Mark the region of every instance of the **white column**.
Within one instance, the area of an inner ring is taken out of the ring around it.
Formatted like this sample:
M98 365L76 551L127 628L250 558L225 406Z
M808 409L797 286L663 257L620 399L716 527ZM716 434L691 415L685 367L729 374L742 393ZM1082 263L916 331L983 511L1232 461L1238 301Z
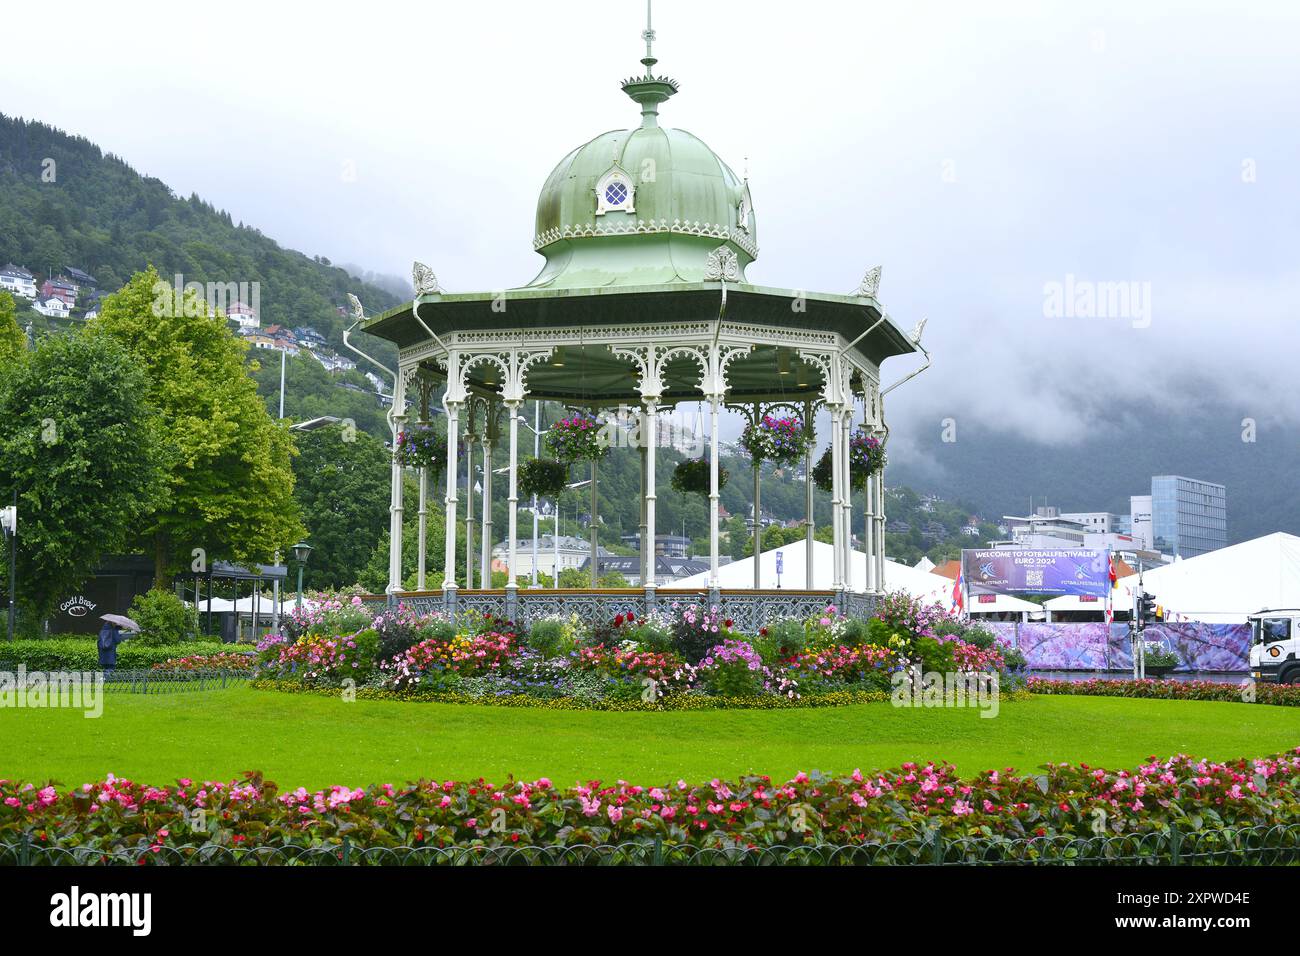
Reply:
M840 428L842 485L843 491L842 498L843 548L844 590L853 590L852 574L853 561L852 526L852 512L853 498L850 474L849 439L853 407L851 401L845 405L840 418Z
M517 578L518 555L517 550L517 510L518 498L517 479L518 457L518 418L520 402L511 400L505 403L510 423L509 436L508 523L508 581L506 586L508 591L516 591L518 587Z
M422 591L426 589L427 546L427 509L428 487L428 467L421 467L418 471L419 502L418 519L417 572L417 590Z
M445 517L445 552L443 590L457 590L456 575L456 531L458 492L458 433L460 402L445 402L447 422L447 447Z
M709 589L719 588L719 508L720 504L719 485L719 443L718 439L719 419L719 409L722 399L722 394L708 395L711 422L710 435L710 560Z
M483 476L482 525L482 535L480 569L480 579L483 587L491 587L491 557L493 544L492 495L492 457L493 443L485 433L483 444L483 457L482 472Z
M465 518L466 540L465 566L466 570L466 586L470 589L474 589L474 526L475 522L473 481L474 473L474 460L473 449L475 438L473 432L467 432L466 439L466 501ZM471 415L470 420L471 427L473 420Z
M598 587L599 576L597 511L598 507L598 490L597 485L598 475L597 462L593 459L590 464L590 501L589 505L590 517L589 529L590 567L590 582L593 589Z
M876 565L875 584L877 591L882 592L886 589L885 570L885 522L883 469L874 476L873 482L875 486L875 508L876 524L874 561Z
M805 402L804 422L810 434L805 462L806 500L805 545L806 554L805 587L809 589L813 588L814 576L814 563L813 559L814 549L814 486L812 478L814 445L811 436L813 429L813 402Z
M645 453L645 480L643 498L645 510L645 527L643 542L649 546L645 551L647 558L647 568L642 580L644 588L653 590L656 586L655 574L656 568L656 452L658 430L657 425L657 402L653 400L645 401L645 416L648 423L648 433L643 441Z
M839 438L841 429L840 425L841 417L839 404L830 405L831 419L832 487L833 573L832 590L842 590L844 578L842 564L843 564L842 475L842 456Z
M649 570L653 565L653 542L647 538L647 446L649 442L648 433L648 417L644 409L640 412L639 447L641 491L639 533L640 557L640 585L645 586L649 576Z
M390 496L390 557L387 593L392 594L401 590L403 484L404 470L396 455L398 433L402 431L405 420L405 378L406 370L399 366L394 385L393 405L390 416L394 454L392 466Z

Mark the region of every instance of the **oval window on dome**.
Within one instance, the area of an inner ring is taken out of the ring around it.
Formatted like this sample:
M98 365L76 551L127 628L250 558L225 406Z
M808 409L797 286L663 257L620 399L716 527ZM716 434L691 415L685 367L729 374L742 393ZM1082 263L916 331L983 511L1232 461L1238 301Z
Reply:
M626 202L628 195L628 190L626 185L622 182L617 180L612 182L606 187L605 194L606 204L611 207L621 206Z

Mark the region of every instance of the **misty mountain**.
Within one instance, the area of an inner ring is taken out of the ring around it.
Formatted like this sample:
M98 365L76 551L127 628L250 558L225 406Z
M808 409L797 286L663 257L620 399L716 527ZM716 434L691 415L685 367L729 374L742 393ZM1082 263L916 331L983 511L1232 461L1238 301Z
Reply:
M959 422L955 441L943 443L939 423L928 429L896 425L885 479L892 485L902 484L979 504L987 521L1005 514L1026 514L1032 496L1035 505L1051 504L1067 511L1107 510L1127 515L1130 495L1150 493L1151 475L1174 474L1226 484L1229 543L1277 531L1300 533L1300 427L1280 416L1256 418L1253 440L1240 410L1202 398L1203 404L1192 404L1180 411L1151 407L1128 407L1117 397L1113 421L1070 444L1046 445L977 423Z

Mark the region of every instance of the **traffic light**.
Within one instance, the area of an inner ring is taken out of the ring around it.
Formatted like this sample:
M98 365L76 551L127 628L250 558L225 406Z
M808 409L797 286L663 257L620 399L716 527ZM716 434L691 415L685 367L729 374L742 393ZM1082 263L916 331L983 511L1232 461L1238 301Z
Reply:
M1156 619L1157 606L1155 597L1149 593L1145 592L1139 596L1138 611L1138 623L1139 627L1144 627L1150 623L1154 623Z

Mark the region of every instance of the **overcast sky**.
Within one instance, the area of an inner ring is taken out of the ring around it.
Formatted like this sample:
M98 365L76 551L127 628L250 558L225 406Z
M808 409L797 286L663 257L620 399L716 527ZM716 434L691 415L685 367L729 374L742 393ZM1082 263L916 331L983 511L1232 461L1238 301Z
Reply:
M748 277L761 285L849 292L869 265L885 265L880 298L904 327L925 315L934 368L889 397L900 442L950 416L1063 443L1104 422L1118 392L1131 404L1214 398L1207 376L1243 416L1300 418L1297 358L1300 348L1300 4L1235 2L939 3L657 1L658 69L682 83L660 120L697 134L752 183L761 252ZM427 262L453 291L523 285L543 262L531 249L535 196L553 165L575 146L606 130L636 125L638 112L617 85L639 68L644 5L636 0L463 3L227 3L217 6L172 3L44 4L30 12L33 38L48 24L68 24L68 47L8 43L0 67L0 111L40 119L88 138L185 195L195 192L292 248L406 277L413 258ZM1130 282L1139 296L1125 316L1048 315L1046 286L1077 283ZM904 357L885 364L886 383L912 368Z

